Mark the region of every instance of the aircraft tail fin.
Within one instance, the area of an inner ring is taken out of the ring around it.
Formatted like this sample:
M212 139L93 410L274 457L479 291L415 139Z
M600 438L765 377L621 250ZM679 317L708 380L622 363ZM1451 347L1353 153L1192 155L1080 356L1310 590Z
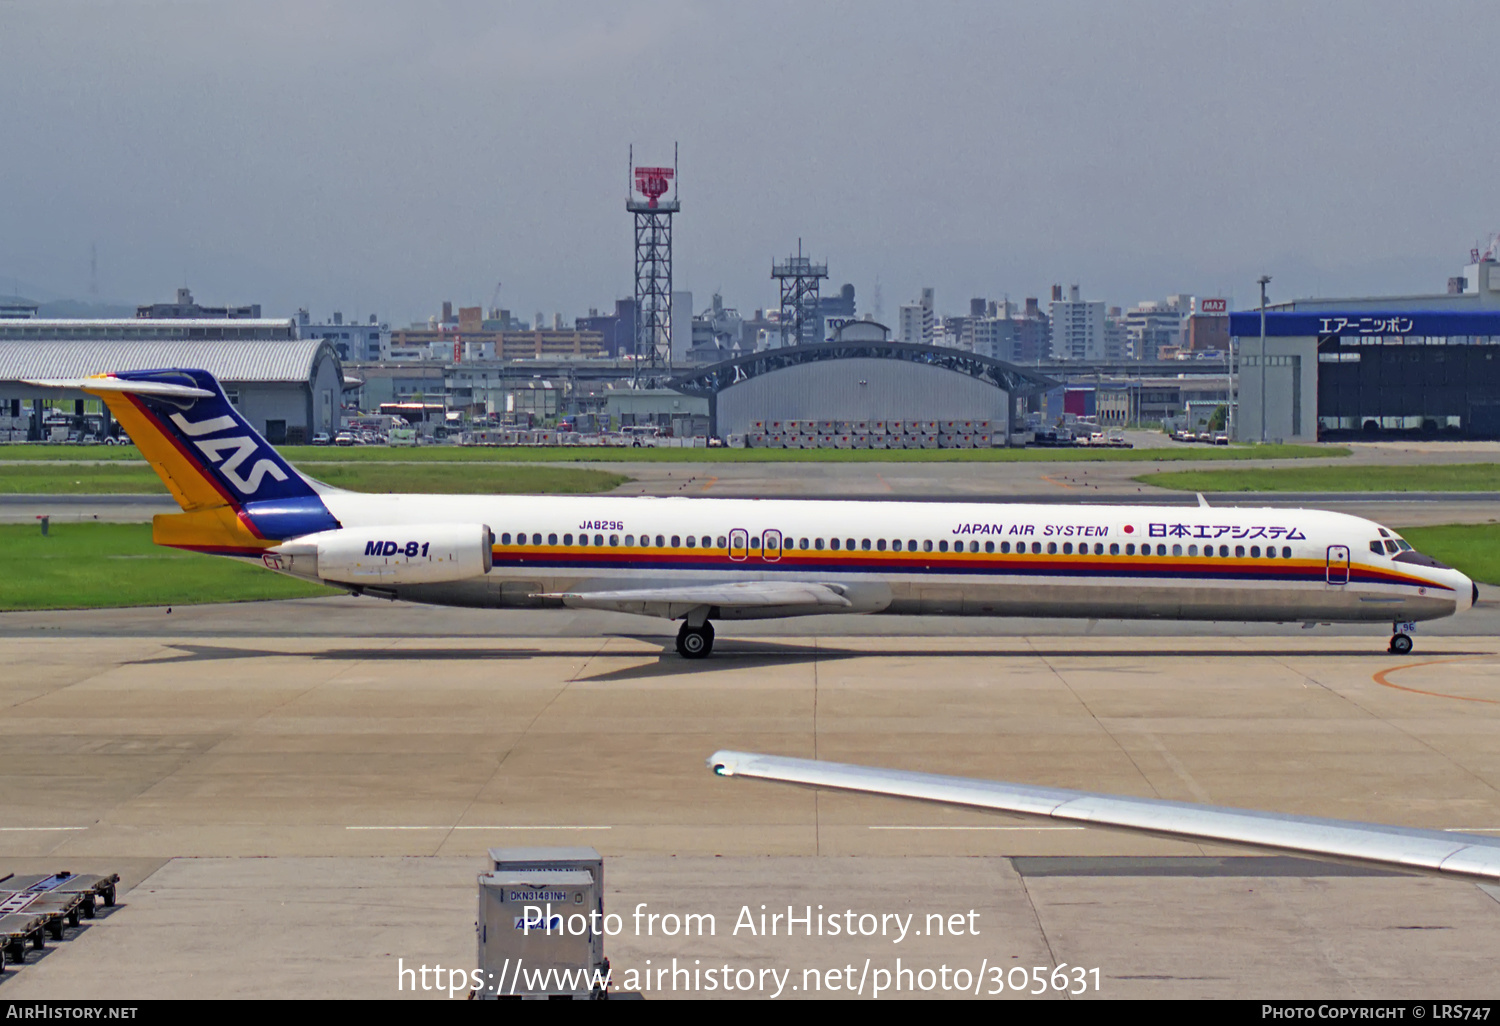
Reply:
M231 404L213 374L196 368L130 371L79 379L30 381L39 386L79 389L100 397L187 514L229 507L254 538L283 538L339 526L320 499L317 488L279 455Z

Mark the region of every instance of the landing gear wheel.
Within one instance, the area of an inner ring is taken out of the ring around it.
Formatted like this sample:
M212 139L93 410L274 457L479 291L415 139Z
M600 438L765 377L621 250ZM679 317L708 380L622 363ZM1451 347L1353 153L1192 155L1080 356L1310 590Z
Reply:
M701 627L693 628L685 622L679 631L676 642L676 649L684 658L695 659L705 658L711 653L714 640L714 630L710 622L705 621Z
M1413 640L1409 635L1402 633L1396 633L1391 639L1388 650L1391 654L1402 655L1409 654L1413 648Z

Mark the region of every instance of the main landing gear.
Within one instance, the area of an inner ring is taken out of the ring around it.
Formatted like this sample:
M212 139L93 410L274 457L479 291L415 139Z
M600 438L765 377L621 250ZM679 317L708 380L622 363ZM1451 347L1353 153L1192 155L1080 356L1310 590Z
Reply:
M1393 635L1390 641L1388 650L1390 654L1401 655L1409 654L1413 648L1413 640L1410 633L1416 626L1412 623L1397 622L1393 626Z
M676 651L685 658L698 659L707 657L712 651L714 639L714 630L711 623L706 620L699 626L695 627L684 621L677 636L676 643Z

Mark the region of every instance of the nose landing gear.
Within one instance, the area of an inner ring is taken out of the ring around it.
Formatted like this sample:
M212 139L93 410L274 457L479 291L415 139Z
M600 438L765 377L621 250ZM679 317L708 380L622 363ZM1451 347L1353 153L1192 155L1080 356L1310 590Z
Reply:
M676 641L676 651L685 658L698 659L707 657L712 651L714 639L714 630L711 623L706 620L700 626L694 627L685 621L680 628Z
M1414 623L1393 623L1393 633L1388 650L1390 654L1403 655L1409 654L1413 648L1413 640L1410 633L1414 628Z

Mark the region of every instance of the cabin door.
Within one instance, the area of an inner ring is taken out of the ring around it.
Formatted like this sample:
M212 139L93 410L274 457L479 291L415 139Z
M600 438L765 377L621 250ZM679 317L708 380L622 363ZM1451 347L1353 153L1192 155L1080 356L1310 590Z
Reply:
M1340 545L1335 545L1327 547L1326 582L1331 585L1344 585L1348 583L1350 566L1350 551L1348 547Z

